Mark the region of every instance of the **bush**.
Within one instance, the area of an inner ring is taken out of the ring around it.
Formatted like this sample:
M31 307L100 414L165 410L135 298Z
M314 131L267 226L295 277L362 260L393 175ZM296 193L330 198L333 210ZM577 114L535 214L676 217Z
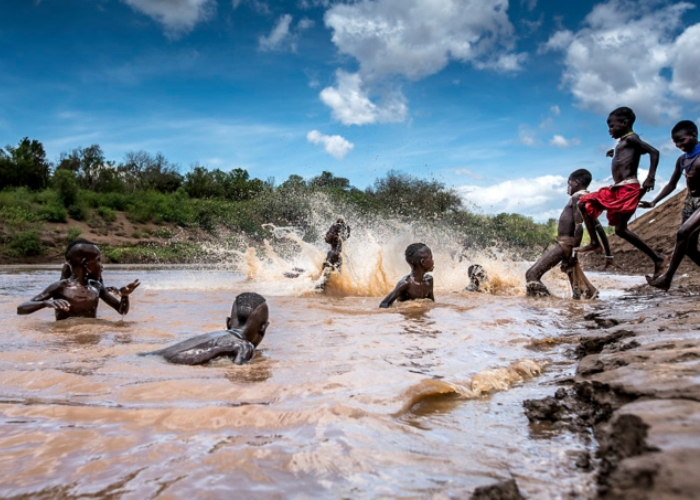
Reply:
M107 223L111 223L116 221L116 212L110 208L105 206L101 206L96 209L98 215Z
M82 221L86 219L87 215L87 211L82 205L78 204L73 204L68 207L68 214L71 218L75 220Z
M46 221L51 222L65 223L67 220L67 212L65 208L61 205L57 203L45 205L39 209L37 214L39 218Z
M65 207L69 207L77 203L79 190L78 189L78 185L75 173L69 170L58 170L54 173L53 180L53 184L58 193L59 198Z
M16 234L12 237L8 245L10 255L18 256L38 256L44 254L44 247L40 239L39 232L35 230L30 230Z
M68 243L69 243L79 238L83 231L79 228L74 226L73 227L69 227L66 238Z

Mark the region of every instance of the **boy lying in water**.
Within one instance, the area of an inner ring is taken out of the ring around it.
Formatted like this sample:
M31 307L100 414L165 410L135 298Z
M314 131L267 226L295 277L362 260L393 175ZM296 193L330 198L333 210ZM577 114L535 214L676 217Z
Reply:
M427 298L434 301L433 288L433 276L426 274L434 270L434 265L432 253L429 247L422 243L415 243L408 246L405 251L405 257L407 262L411 267L411 273L400 280L393 291L380 303L380 308L388 308L395 300L402 301Z
M139 355L161 355L168 361L172 363L193 365L206 363L219 356L227 356L237 365L245 364L252 359L256 347L262 340L269 323L268 319L269 313L266 301L262 296L256 293L242 293L234 300L231 311L231 316L226 318L226 330L210 332L178 343L167 348L151 352L142 353Z
M101 252L95 244L83 239L78 239L71 243L66 249L66 258L70 268L70 273L69 277L53 283L37 296L17 307L17 313L21 315L29 314L44 308L54 308L57 321L72 317L82 317L95 318L100 298L120 314L125 315L129 310L129 296L140 284L138 279L119 290L120 298L115 297L102 283L102 273Z

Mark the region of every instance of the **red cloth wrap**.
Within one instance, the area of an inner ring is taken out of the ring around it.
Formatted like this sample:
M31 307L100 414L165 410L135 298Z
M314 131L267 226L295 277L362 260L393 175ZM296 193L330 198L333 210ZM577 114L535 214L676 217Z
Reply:
M597 218L601 215L603 211L607 211L607 218L609 222L613 226L617 224L619 216L632 215L635 211L643 193L641 187L638 183L634 183L620 186L604 187L595 192L581 196L579 201L584 203L585 212L592 217Z

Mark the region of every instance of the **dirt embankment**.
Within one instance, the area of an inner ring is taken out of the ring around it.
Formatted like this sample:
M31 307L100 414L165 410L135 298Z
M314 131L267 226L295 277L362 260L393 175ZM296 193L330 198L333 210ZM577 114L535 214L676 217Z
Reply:
M575 378L563 381L554 396L525 402L525 411L531 422L547 422L554 427L582 432L587 435L592 431L599 445L595 456L582 456L576 465L584 469L593 469L597 477L597 499L700 499L700 363L700 312L697 306L699 287L674 287L669 294L645 286L624 296L601 303L572 332L572 339L579 338L578 346L572 354L580 358Z
M220 256L205 250L204 246L214 247L232 236L223 230L216 235L197 228L184 228L171 224L135 223L129 220L123 212L116 212L116 219L110 223L96 217L89 221L79 221L71 219L66 223L42 223L38 230L42 246L41 255L16 255L8 251L0 251L0 264L39 264L63 262L65 247L72 240L79 237L96 243L103 250L103 258L106 262L129 263L175 263L208 262L216 261ZM0 226L0 238L8 231Z
M525 413L532 422L547 422L555 427L594 435L598 448L593 456L581 456L577 465L596 474L598 499L700 499L700 353L700 309L697 305L700 294L700 268L685 258L668 293L646 286L632 290L625 296L602 301L571 332L572 341L578 338L578 347L571 353L580 359L575 378L564 381L552 397L524 402ZM655 209L641 215L629 227L658 252L669 254L673 251L685 195L683 191ZM653 267L648 257L617 236L610 236L610 243L616 262L623 268L616 272L628 274L651 274ZM587 269L603 269L604 261L601 255L585 255L582 261Z
M629 228L637 234L652 248L661 253L670 254L673 250L676 239L676 233L680 225L681 210L686 196L686 191L684 190L656 208L640 215L629 224ZM625 274L652 274L653 266L649 258L626 241L612 234L609 239L612 252L616 262L621 268L614 272ZM676 275L680 283L700 285L700 269L688 259L684 259ZM582 263L586 269L602 270L604 265L604 259L602 255L588 254L582 257Z

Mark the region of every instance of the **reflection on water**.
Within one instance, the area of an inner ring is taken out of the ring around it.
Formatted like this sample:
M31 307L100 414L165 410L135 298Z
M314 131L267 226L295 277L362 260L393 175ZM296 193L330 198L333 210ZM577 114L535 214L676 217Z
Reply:
M499 291L480 294L460 291L468 280L460 268L436 274L436 302L404 303L385 311L376 307L385 291L361 283L331 297L313 292L313 277L290 280L279 277L279 267L289 263L277 260L275 265L263 262L257 271L269 277L250 276L229 269L113 267L105 270L105 283L119 286L139 277L143 284L133 295L131 313L123 320L102 304L97 318L54 322L50 309L19 317L15 307L56 279L60 268L6 269L0 272L0 319L3 323L0 390L0 496L67 498L82 496L179 497L236 494L260 497L398 497L465 496L476 487L513 476L530 498L563 498L567 492L585 492L590 480L572 467L566 449L582 449L585 445L566 435L545 440L531 434L520 404L524 398L548 395L552 389L541 384L572 368L557 341L568 317L582 314L588 306L560 299L527 301L514 285L509 292L502 283L521 283L522 265L499 281ZM204 332L222 328L235 294L253 289L269 297L272 324L252 363L238 367L224 359L207 366L169 365L159 358L136 355ZM390 283L406 272L405 265L384 269ZM354 276L367 280L356 259ZM556 290L558 277L547 284ZM606 289L602 276L595 285Z

